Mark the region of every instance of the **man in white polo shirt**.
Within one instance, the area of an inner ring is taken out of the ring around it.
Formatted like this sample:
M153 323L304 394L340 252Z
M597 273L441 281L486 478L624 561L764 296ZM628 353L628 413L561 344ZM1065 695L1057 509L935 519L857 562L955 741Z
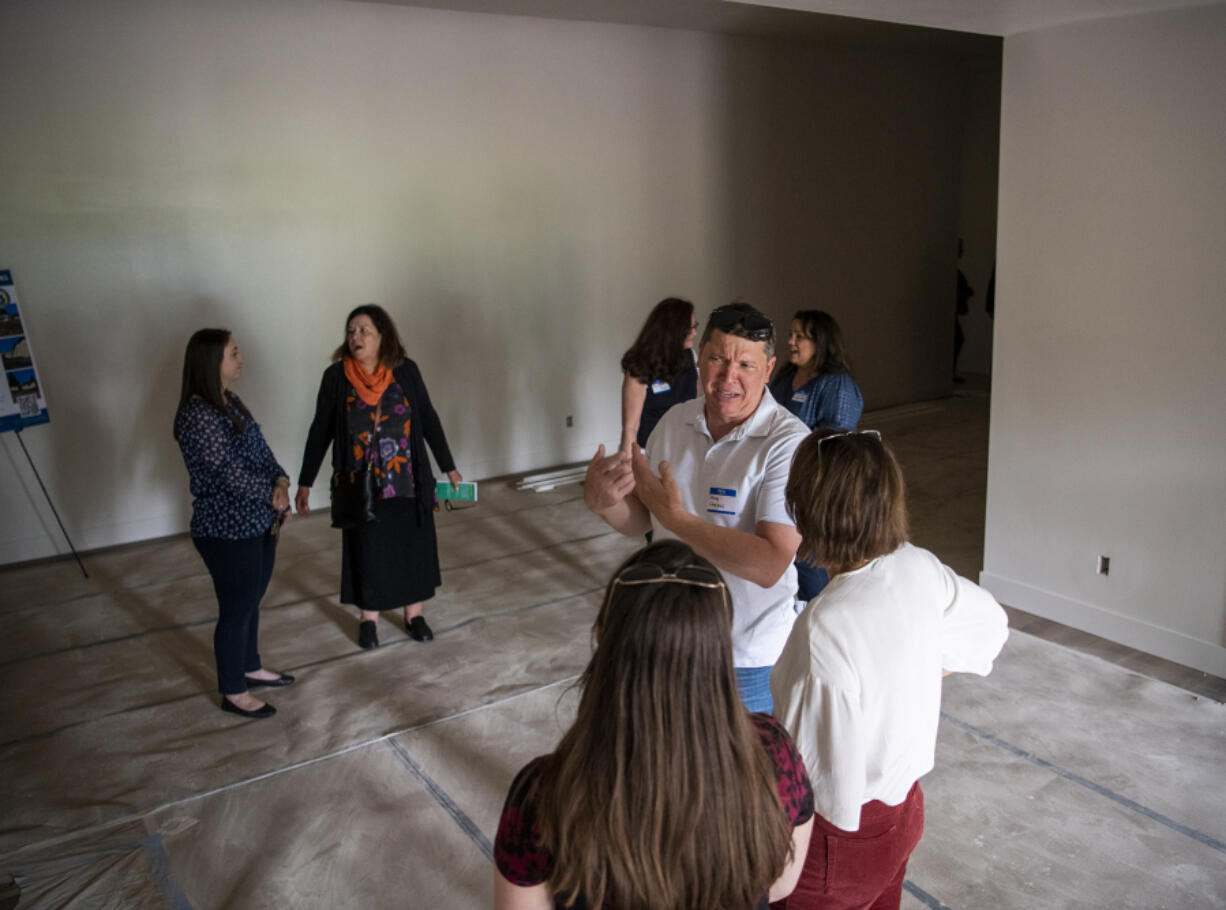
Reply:
M606 457L602 445L589 465L585 482L585 504L615 529L630 537L652 531L657 539L677 537L720 568L725 576L734 607L733 642L736 671L743 701L750 710L770 712L769 675L795 620L796 575L793 563L800 537L786 511L784 493L794 451L809 429L773 399L766 386L774 366L774 329L769 319L748 304L737 303L714 310L705 329L698 357L703 398L676 405L666 413L648 439L646 452L636 449L632 459L621 453Z

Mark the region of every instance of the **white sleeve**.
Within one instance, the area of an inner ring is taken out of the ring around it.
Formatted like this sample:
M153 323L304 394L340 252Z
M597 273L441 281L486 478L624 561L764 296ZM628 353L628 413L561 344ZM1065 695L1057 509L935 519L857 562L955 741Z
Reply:
M943 611L941 630L942 669L954 672L969 672L984 676L989 675L994 660L1002 649L1008 634L1007 617L1003 609L989 592L978 585L957 575L945 565L940 567L945 576L947 601Z
M823 819L845 830L858 830L866 786L866 747L858 693L830 684L811 672L795 678L788 691L776 693L775 714L792 736L802 756L812 784L816 811Z
M757 492L755 522L771 522L792 527L796 524L787 513L785 491L796 449L804 435L794 433L772 447L767 456L767 463Z

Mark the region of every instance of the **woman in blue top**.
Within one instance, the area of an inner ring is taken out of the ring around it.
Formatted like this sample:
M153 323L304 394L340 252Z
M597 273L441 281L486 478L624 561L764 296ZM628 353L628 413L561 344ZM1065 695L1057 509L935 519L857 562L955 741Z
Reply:
M782 367L770 386L772 396L811 429L836 429L848 432L855 430L863 409L861 392L852 377L844 350L841 330L834 318L821 310L802 310L795 314L791 323L788 344L790 362ZM827 570L798 559L798 599L807 603L825 587L829 580Z
M693 303L672 296L663 300L653 308L632 346L624 354L621 363L624 374L622 389L622 431L619 450L629 455L633 442L643 447L659 419L673 405L697 397L698 377L693 347L697 327Z
M230 331L222 329L201 329L190 338L185 354L181 395L173 432L183 454L194 499L190 533L212 577L219 607L219 617L213 638L222 710L248 717L262 718L274 715L276 708L254 697L248 690L262 686L288 686L295 677L263 669L258 650L259 604L271 579L278 529L289 515L288 477L274 457L249 411L229 387L241 374L243 359Z
M770 385L772 396L811 429L824 428L854 431L864 408L860 390L851 376L848 362L844 352L841 330L832 316L820 310L802 310L795 314L791 323L788 344L790 362L783 366Z

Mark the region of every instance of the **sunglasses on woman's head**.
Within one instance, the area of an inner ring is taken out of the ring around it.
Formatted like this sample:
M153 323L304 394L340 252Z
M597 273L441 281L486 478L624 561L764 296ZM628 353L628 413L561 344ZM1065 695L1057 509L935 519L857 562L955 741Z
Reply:
M684 565L672 572L667 572L657 564L644 562L635 564L627 568L614 578L613 584L627 586L661 583L675 583L713 589L723 589L726 585L714 570L699 565Z
M850 436L862 435L873 436L880 442L882 438L879 430L873 429L867 429L858 431L846 431L823 436L818 439L818 447L820 452L821 446L830 440Z

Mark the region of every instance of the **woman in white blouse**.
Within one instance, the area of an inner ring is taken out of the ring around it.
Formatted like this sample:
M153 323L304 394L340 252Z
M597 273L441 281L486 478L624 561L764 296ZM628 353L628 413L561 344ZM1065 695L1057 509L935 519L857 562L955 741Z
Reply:
M1005 613L988 592L954 573L929 552L908 543L904 485L898 463L875 432L816 431L797 448L785 495L803 541L798 555L830 568L831 582L800 614L770 678L775 714L796 741L812 779L817 816L805 868L793 894L774 908L898 909L907 861L923 831L923 795L917 781L933 767L941 698L941 677L952 672L988 673L1008 634Z

